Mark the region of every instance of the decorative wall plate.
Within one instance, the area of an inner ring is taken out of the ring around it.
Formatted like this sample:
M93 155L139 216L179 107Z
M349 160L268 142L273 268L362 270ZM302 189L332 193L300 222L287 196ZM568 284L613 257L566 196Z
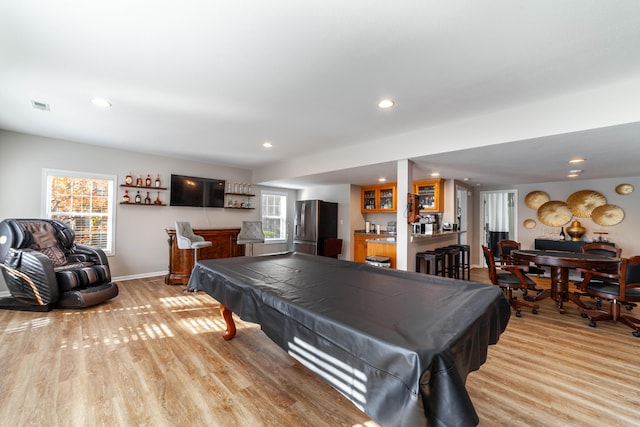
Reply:
M626 195L631 194L634 190L634 189L633 185L629 184L619 184L615 189L616 193L620 194L621 195Z
M536 210L543 204L549 201L550 199L549 195L545 192L541 191L532 191L526 195L524 200L526 205L530 208Z
M585 218L590 217L592 212L596 207L604 205L607 203L605 196L596 191L590 190L582 190L572 194L567 198L566 202L575 216Z
M523 221L523 226L528 229L534 229L537 224L535 220L531 219L527 219Z
M592 220L598 225L609 226L615 225L621 222L624 218L624 211L618 206L610 204L605 204L594 209L591 216Z
M546 225L557 227L567 224L571 219L573 215L570 207L565 202L559 201L548 201L541 206L538 210L537 215L541 222Z

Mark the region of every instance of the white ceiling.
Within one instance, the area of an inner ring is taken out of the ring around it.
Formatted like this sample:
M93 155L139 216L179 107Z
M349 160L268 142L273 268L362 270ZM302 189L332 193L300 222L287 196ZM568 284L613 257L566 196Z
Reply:
M394 179L397 159L410 158L424 174L437 169L446 179L470 177L475 184L544 182L566 179L568 159L576 154L587 158L583 179L636 175L640 158L640 108L621 108L639 103L638 91L622 89L640 87L640 0L533 0L423 0L386 2L327 0L319 1L251 0L226 2L211 0L158 1L4 0L0 6L0 129L251 169L266 182L293 187L329 183L369 184L383 174ZM516 110L522 112L519 124L505 119L499 127L516 127L503 139L479 125L459 144L408 142L401 136ZM586 93L600 94L570 108L546 109L540 114L524 114L532 105L553 105L552 100L581 98ZM398 101L393 111L379 111L375 103L386 95ZM97 95L109 99L114 107L102 111L88 102ZM554 117L567 125L541 129L537 123ZM50 112L33 109L32 100L50 104ZM260 146L267 139L275 145L270 151ZM608 105L615 98L623 114ZM347 155L349 147L360 153ZM289 166L305 162L304 168Z

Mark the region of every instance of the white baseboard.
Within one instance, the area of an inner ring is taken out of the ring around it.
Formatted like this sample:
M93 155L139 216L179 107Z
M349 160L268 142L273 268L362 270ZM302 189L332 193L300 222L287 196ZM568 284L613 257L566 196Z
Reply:
M112 277L112 282L137 279L148 278L159 276L164 276L168 274L170 272L166 271L158 271L160 272L140 273L142 274L130 275L124 276Z

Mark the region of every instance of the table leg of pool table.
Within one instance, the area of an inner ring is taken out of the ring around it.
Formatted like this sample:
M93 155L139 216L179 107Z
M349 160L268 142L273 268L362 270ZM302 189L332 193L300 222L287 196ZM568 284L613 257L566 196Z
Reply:
M225 321L226 325L226 329L222 336L226 340L231 340L236 334L236 327L232 315L232 311L222 304L220 304L220 311Z

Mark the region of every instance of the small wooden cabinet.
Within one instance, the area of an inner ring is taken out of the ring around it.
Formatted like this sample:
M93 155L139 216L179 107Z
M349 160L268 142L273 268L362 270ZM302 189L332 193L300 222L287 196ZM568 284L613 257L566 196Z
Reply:
M367 251L367 245L366 240L371 239L371 235L359 234L354 234L354 262L359 262L363 263L366 261Z
M362 213L385 212L396 212L397 208L396 201L396 183L388 183L386 184L382 184L367 186L363 186L361 189L361 209Z
M413 186L413 192L419 196L420 209L419 207L420 212L443 212L444 208L444 187L442 179L434 179L432 180L428 180L414 181Z
M198 250L198 260L206 259L225 258L244 255L244 245L238 245L236 242L240 229L232 228L234 229L194 229L195 234L204 237L206 241L212 242L212 246L206 247ZM177 241L174 228L167 228L165 230L169 237L168 241L169 247L169 273L165 278L165 283L170 285L179 284L187 284L194 265L193 249L179 249L177 245Z

